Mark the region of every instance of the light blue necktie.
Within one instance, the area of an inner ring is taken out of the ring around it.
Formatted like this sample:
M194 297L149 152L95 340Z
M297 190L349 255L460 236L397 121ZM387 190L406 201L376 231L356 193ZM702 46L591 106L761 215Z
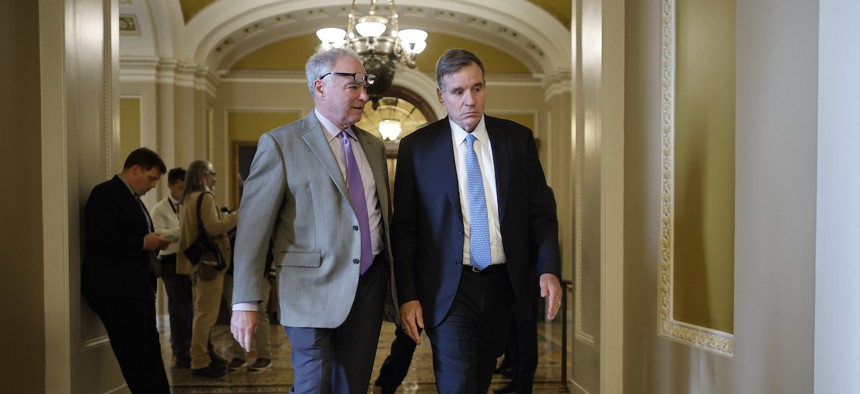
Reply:
M363 275L372 264L373 260L369 223L369 218L363 184L357 163L347 131L342 131L340 135L342 139L347 170L347 179L348 189L355 214L358 220L361 242L360 273Z
M481 271L491 264L491 259L488 216L483 181L478 159L473 145L476 139L472 133L468 133L466 137L466 158L467 188L470 223L470 264Z

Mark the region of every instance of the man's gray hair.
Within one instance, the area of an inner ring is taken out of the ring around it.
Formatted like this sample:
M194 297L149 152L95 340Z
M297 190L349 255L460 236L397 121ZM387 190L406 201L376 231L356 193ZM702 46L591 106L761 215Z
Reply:
M315 81L325 74L331 72L335 72L332 68L335 62L342 57L350 57L356 59L359 63L363 63L359 55L354 50L347 48L332 48L327 50L323 49L318 51L310 57L306 64L305 70L309 90L314 95L313 85Z

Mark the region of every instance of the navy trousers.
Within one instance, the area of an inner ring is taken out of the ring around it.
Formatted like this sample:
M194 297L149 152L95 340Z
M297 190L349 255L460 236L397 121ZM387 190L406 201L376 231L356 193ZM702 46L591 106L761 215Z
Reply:
M438 392L445 394L469 394L486 393L490 385L497 358L504 352L507 341L508 331L514 303L514 294L505 266L493 266L480 273L473 272L469 267L464 267L457 293L449 312L439 325L425 328L432 345L434 370Z

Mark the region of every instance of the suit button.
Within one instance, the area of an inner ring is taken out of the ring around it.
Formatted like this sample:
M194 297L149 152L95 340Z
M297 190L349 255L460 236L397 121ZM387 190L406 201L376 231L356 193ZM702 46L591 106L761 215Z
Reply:
M359 264L360 262L360 260L358 259L353 259L353 264Z
M459 229L459 234L464 234L464 229L462 228Z
M456 265L459 267L463 266L462 265L462 261L461 259L457 259L456 261Z
M359 227L354 225L353 228L354 231L359 231Z

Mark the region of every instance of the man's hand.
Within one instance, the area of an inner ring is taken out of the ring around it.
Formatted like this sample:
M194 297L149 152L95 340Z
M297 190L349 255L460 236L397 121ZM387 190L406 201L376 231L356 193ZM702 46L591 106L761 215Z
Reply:
M541 297L546 298L547 300L547 314L546 316L547 320L553 320L561 308L562 291L558 277L553 274L546 273L541 275L539 280Z
M231 333L236 340L246 351L250 352L252 347L253 337L257 328L260 319L257 311L239 311L235 310L232 312L231 325Z
M166 249L170 245L171 241L167 238L155 232L151 232L145 236L145 242L144 249L150 251L157 249L162 250Z
M401 305L400 309L402 325L404 331L417 345L421 345L420 330L424 329L423 311L419 301L415 300L413 301L409 301Z

